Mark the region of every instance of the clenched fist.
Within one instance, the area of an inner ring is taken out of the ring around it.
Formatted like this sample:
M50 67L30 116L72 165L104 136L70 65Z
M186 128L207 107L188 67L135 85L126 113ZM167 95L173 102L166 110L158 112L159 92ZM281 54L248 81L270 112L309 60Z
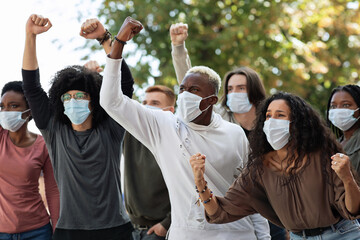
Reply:
M81 25L80 36L81 36L87 39L98 39L103 37L106 31L104 27L100 22L98 19L94 18L92 19L88 19Z
M183 44L187 38L188 36L188 25L183 23L175 23L177 24L172 24L170 28L170 35L171 41L174 46Z
M37 35L47 31L52 27L52 25L49 19L37 14L32 14L27 21L26 26L26 34L28 34Z
M353 177L351 172L350 163L349 157L346 155L341 153L337 153L331 157L332 161L331 163L332 163L331 167L336 173L340 179L344 182L347 178L351 178Z
M143 29L143 28L142 24L138 21L130 17L127 17L123 23L117 35L117 38L120 40L125 42L130 40Z

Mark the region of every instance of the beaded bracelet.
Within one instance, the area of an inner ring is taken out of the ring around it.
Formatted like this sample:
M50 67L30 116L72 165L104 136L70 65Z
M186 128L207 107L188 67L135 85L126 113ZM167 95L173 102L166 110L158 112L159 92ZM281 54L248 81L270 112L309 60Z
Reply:
M123 41L119 39L115 36L115 38L114 39L120 43L122 43L124 46L126 43L126 41Z
M208 188L207 185L207 181L205 181L205 186L203 190L201 191L200 192L197 188L197 186L195 186L195 189L197 193L204 193L207 189Z
M206 200L201 201L205 204L209 203L211 200L213 196L212 191L211 192L210 197Z

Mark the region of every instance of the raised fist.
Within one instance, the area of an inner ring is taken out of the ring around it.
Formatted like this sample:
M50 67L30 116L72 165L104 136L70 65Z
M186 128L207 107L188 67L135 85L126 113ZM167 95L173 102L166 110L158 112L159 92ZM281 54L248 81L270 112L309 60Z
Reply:
M174 46L183 44L187 38L188 36L188 25L180 22L181 23L172 24L170 28L170 33L171 41Z
M26 26L26 33L35 35L40 34L49 30L52 26L52 25L49 19L47 18L45 18L40 15L32 14L27 21Z
M87 39L98 39L103 37L106 31L104 27L99 21L98 19L94 18L92 19L87 19L81 26L80 36L81 36Z
M85 63L84 67L90 70L90 71L97 72L99 73L103 71L103 68L101 68L97 61L92 60L88 61L87 63Z
M123 23L117 35L117 38L120 40L125 42L130 40L143 29L143 28L142 24L138 21L130 17L127 17Z

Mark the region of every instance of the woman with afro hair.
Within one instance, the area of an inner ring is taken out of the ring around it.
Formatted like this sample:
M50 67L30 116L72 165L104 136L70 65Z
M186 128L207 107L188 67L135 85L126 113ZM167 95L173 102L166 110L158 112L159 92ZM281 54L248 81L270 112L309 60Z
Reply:
M49 97L40 85L38 64L36 54L36 38L38 34L45 32L51 27L51 22L46 18L34 14L29 17L26 26L26 38L23 63L23 86L36 124L43 136L48 148L60 194L60 216L53 236L54 240L79 240L100 239L104 240L123 239L132 239L132 226L124 208L121 191L120 174L120 167L121 147L125 131L122 127L109 117L99 104L99 95L102 79L101 75L80 66L70 66L56 73L49 91ZM123 91L131 98L133 87L133 80L129 69L125 63L122 72L124 76Z

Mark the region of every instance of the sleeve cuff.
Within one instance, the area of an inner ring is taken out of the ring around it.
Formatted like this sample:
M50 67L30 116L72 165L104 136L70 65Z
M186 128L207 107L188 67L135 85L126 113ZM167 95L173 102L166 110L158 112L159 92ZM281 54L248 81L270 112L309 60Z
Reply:
M160 223L167 231L169 229L171 222L171 218L172 217L168 216L161 222Z
M215 222L216 219L220 217L222 211L220 205L217 210L214 214L210 215L205 211L205 215L206 219L209 223L211 223Z

